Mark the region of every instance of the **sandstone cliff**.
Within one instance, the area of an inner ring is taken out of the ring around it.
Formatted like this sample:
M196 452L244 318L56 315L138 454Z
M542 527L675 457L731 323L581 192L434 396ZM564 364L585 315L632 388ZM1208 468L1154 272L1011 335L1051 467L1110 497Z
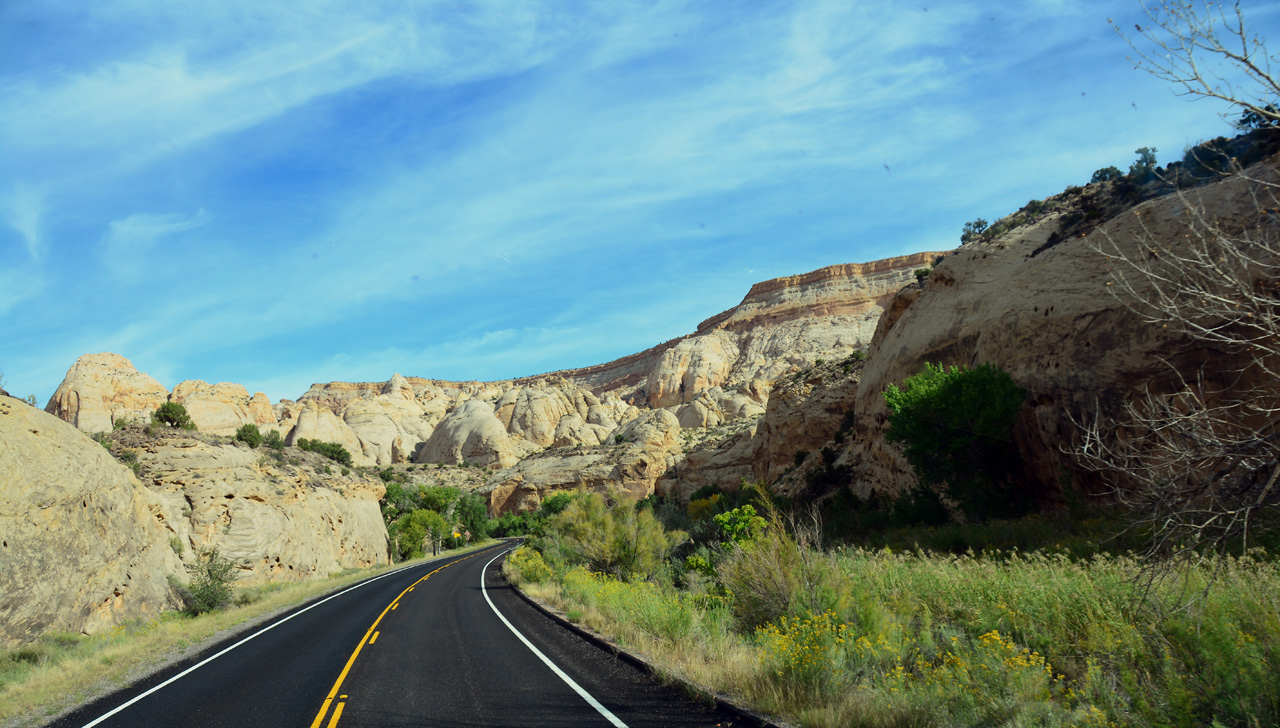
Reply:
M1227 178L1186 193L1149 200L1108 220L1087 234L1056 241L1062 213L1053 214L989 242L966 245L944 258L919 290L905 290L889 308L877 331L856 397L855 443L844 460L854 466L854 479L864 488L896 492L914 480L895 449L883 441L887 413L881 393L886 387L922 370L926 361L971 366L992 362L1029 392L1013 432L1026 467L1026 480L1042 498L1051 498L1064 481L1089 490L1100 488L1095 475L1080 470L1067 452L1078 432L1070 417L1097 412L1108 418L1141 391L1170 392L1180 379L1231 377L1240 367L1233 354L1142 321L1111 288L1108 263L1097 248L1112 245L1133 255L1145 240L1156 239L1174 245L1192 239L1187 201L1202 205L1212 218L1237 235L1275 234L1276 219L1262 210L1241 178ZM1274 156L1249 170L1254 177L1276 182L1280 157ZM1071 202L1069 192L1050 201Z
M163 500L146 488L96 442L59 419L12 398L0 397L0 506L0 642L7 645L28 641L47 630L93 633L127 620L153 617L171 601L166 576L182 573L182 565L168 543L170 532L163 519Z

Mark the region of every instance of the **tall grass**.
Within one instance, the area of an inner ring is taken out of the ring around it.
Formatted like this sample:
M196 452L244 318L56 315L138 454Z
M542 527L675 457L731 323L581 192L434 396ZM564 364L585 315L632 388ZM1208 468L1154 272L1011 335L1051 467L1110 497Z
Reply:
M1099 555L1085 560L1038 552L948 556L855 548L824 552L797 546L796 563L815 581L788 598L786 611L753 625L735 606L752 589L773 595L777 580L738 578L725 598L687 593L661 582L627 583L574 568L556 570L527 553L509 563L513 578L538 570L539 581L526 587L603 634L642 651L673 672L713 690L732 692L756 707L813 726L1011 725L1078 726L1259 726L1280 724L1280 566L1255 554L1209 560L1174 579L1148 583L1139 562L1128 556ZM720 566L750 572L743 564L759 558L756 573L768 575L786 541L755 557L747 550Z

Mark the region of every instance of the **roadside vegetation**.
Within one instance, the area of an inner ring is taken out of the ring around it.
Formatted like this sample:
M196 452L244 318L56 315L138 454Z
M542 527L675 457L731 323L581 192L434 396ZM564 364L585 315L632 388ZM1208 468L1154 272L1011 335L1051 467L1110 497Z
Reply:
M1105 524L1085 524L1068 548L1041 541L1034 550L970 549L961 553L854 546L822 547L818 521L784 514L762 488L747 486L741 494L713 493L680 506L669 502L608 505L599 494L580 494L507 560L506 573L522 588L627 649L636 651L675 676L807 726L1002 725L1123 726L1275 725L1280 714L1280 566L1262 549L1235 556L1210 555L1174 578L1148 582L1140 557L1104 548ZM970 533L986 539L1052 537L1072 528L1032 517L1010 521L992 520ZM939 528L896 529L899 540L913 530L927 542ZM955 546L967 532L950 533Z

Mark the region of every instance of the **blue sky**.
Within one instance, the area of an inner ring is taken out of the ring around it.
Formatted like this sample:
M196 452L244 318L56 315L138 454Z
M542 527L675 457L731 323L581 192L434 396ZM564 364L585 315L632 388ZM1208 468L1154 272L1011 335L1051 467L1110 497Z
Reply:
M787 2L334 1L298 3L11 0L0 5L0 368L10 393L47 400L75 359L86 352L117 351L170 388L183 379L239 382L274 399L298 397L313 381L384 381L393 373L447 379L499 379L604 362L690 331L703 319L738 303L753 282L834 264L954 247L965 220L997 218L1110 165L1126 168L1138 146L1156 146L1161 164L1179 158L1190 143L1231 132L1219 105L1188 100L1125 60L1133 51L1107 26L1108 17L1126 28L1142 18L1136 1L929 2L907 11L891 0ZM1251 28L1280 42L1280 12L1256 1L1245 6Z

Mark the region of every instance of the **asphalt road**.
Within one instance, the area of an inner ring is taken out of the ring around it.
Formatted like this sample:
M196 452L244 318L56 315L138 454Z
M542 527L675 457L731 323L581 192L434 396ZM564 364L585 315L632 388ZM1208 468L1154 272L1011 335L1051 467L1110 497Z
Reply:
M439 559L372 579L329 598L305 604L252 631L213 646L196 657L63 717L54 726L302 727L331 728L410 726L478 727L599 726L740 726L743 721L706 703L691 698L584 640L526 603L508 587L498 569L506 544L464 556Z

